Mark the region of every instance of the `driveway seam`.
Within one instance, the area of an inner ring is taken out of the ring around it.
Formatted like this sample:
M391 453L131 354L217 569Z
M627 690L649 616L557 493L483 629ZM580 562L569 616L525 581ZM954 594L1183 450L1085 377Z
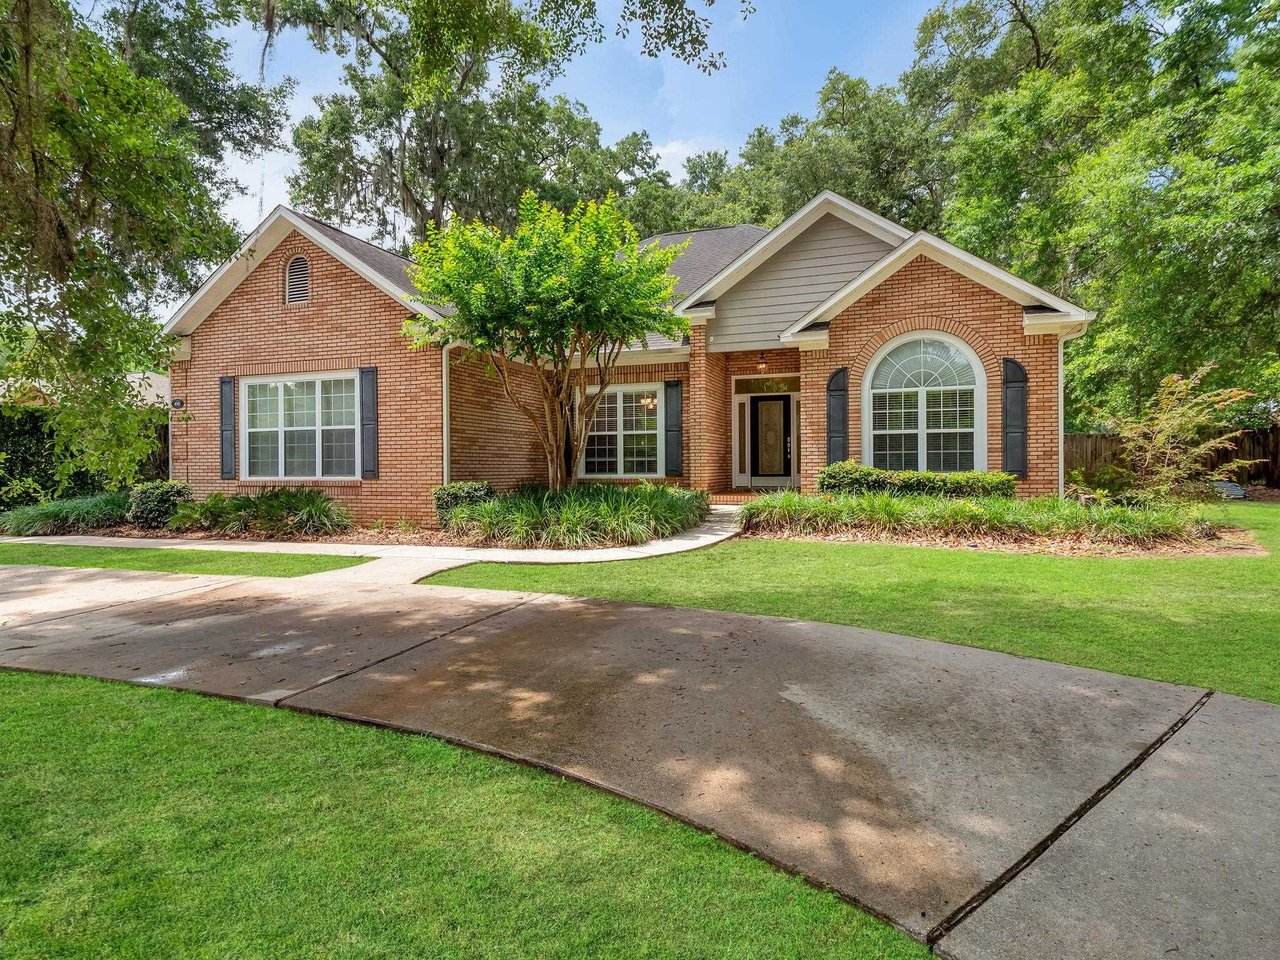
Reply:
M1121 785L1200 711L1215 693L1207 689L1188 710L1098 789L1073 810L1058 826L1024 854L1008 868L926 933L925 944L943 958L949 955L937 949L940 941L1035 862L1094 808Z
M422 647L443 638L519 608L544 596L544 594L534 594L521 601L482 616L439 634L370 662L327 678L311 686L294 692L270 702L272 707L282 707L286 701L329 684L346 678Z

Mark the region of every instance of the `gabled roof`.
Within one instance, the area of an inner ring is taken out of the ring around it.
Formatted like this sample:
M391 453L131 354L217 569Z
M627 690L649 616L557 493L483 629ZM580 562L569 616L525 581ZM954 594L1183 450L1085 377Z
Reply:
M821 193L777 227L719 270L706 281L689 293L679 305L678 310L684 311L705 301L714 301L749 273L823 216L831 214L894 246L900 244L911 236L910 231L828 190Z
M751 223L732 226L659 234L645 239L642 244L656 243L660 248L689 242L689 246L674 262L669 271L678 278L674 292L682 298L702 286L728 264L748 250L770 232Z
M276 207L246 239L234 255L217 269L178 309L164 326L164 333L180 336L190 335L213 311L294 229L392 298L402 302L407 311L435 316L439 311L415 300L417 291L407 272L412 262L309 216L281 205Z
M805 339L804 334L815 335L843 311L869 293L917 257L925 256L1010 299L1024 307L1024 333L1052 333L1078 335L1093 318L1093 314L931 234L920 230L888 253L880 260L809 311L784 331L780 338L784 342Z

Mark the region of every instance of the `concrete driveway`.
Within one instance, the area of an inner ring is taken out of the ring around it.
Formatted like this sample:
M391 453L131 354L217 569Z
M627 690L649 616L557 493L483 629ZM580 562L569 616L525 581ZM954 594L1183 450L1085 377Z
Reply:
M461 589L179 576L7 567L0 608L0 665L160 684L425 732L528 761L606 787L699 825L843 894L954 958L1261 957L1280 939L1275 893L1280 876L1280 708L1206 692L847 627L738 615Z

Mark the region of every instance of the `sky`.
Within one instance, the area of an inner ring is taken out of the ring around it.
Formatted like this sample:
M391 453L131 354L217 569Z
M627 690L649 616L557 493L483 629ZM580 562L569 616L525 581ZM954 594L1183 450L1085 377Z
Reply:
M818 89L831 66L875 83L892 83L911 64L916 25L936 0L754 0L756 11L744 20L737 0L718 0L712 9L712 49L723 51L728 65L709 76L666 55L655 59L641 55L638 37L613 37L617 0L601 0L609 38L572 61L550 89L584 103L602 128L602 138L610 143L635 130L647 131L665 167L679 178L685 157L709 149L728 149L732 156L753 127L775 124L788 113L812 114ZM266 65L266 79L273 82L290 75L298 82L292 104L292 122L315 112L313 97L338 90L340 83L336 55L318 53L302 33L292 30L279 37ZM286 178L297 164L286 150L255 161L234 160L231 172L249 188L249 195L232 200L226 212L248 231L276 204L289 202ZM258 76L261 38L246 26L231 32L236 70L246 77Z

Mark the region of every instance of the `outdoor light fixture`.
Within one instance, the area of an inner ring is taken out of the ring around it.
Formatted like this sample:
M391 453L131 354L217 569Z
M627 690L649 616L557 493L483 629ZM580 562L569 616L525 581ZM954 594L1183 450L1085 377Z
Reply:
M768 366L764 351L760 351L756 365L757 372L761 373L765 373Z

